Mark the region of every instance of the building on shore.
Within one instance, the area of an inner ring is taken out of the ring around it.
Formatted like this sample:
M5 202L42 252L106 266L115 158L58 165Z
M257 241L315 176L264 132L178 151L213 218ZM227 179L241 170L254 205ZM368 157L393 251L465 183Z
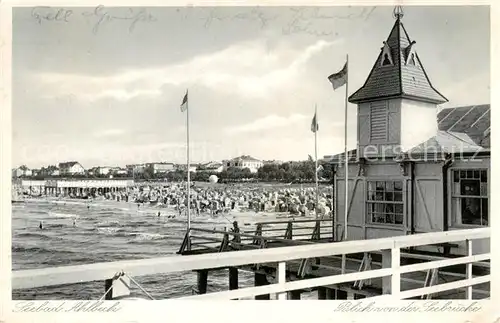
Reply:
M129 173L128 172L126 168L116 167L112 167L110 171L111 174L114 175L125 176Z
M177 171L186 171L187 169L187 164L176 164L175 166L174 164L174 169ZM190 164L189 169L190 172L196 172L198 168L199 165L195 164Z
M258 169L262 167L264 165L263 161L257 159L248 155L243 155L232 159L223 161L224 170L227 170L229 168L236 168L243 169L247 168L253 173L257 173Z
M67 162L59 163L58 168L59 168L60 176L73 175L81 175L85 174L85 170L84 168L79 162L75 161L69 161L71 162Z
M100 167L96 167L95 171L95 175L105 175L103 176L110 174L112 168L108 166L98 166Z
M141 174L145 172L146 166L145 164L133 164L129 165L126 165L126 168L129 175L131 176L134 174Z
M12 170L12 176L13 178L26 177L31 177L32 175L32 170L27 167L26 165L22 165L22 166L16 168Z
M145 165L146 167L151 173L156 174L165 174L174 171L174 165L173 163L161 162L157 162L155 163L148 163Z
M341 154L328 157L334 169L335 192L334 221L336 239L360 240L393 236L488 226L489 220L490 146L489 142L490 122L490 105L482 105L444 109L437 113L438 105L448 101L432 84L417 52L417 45L410 38L401 20L401 16L396 15L396 21L373 66L364 85L349 97L349 102L357 105L357 148L348 152L348 202L345 204L345 155ZM464 254L465 242L451 245L428 246L425 250L451 254ZM489 240L474 245L475 252L489 250ZM345 212L347 208L347 233L345 229Z
M224 168L222 163L218 162L207 162L209 163L204 163L199 165L197 168L197 172L201 172L218 173L222 172Z
M39 174L40 176L45 177L55 177L60 175L60 172L58 167L54 165L48 165L50 166L42 167L41 168Z

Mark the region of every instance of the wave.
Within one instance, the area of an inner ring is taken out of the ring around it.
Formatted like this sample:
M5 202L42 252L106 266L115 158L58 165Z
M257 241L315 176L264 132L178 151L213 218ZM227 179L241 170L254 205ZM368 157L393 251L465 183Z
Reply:
M91 231L96 231L99 233L109 235L114 235L119 232L123 232L123 229L115 227L98 227Z
M155 226L158 224L154 222L144 221L133 221L125 224L124 226L133 227L148 227Z
M65 213L63 213L49 212L48 215L55 218L78 218L79 216L75 214Z
M43 240L49 240L56 239L56 238L40 233L31 232L28 232L24 233L20 233L15 235L16 237L21 238L40 238Z
M172 238L171 236L159 234L157 233L150 233L130 232L132 233L127 233L123 236L129 236L134 237L134 240L127 242L130 243L138 241L144 241L159 240L163 240L167 239Z
M69 225L59 224L45 224L44 227L47 228L57 228L66 227Z
M86 202L72 201L60 200L56 200L54 201L50 201L51 203L58 204L67 204L80 205L84 205L88 203Z
M106 221L97 223L96 226L99 227L110 227L121 226L121 223L117 220L109 220L111 221Z
M73 254L77 252L69 251L65 251L53 249L49 249L40 247L23 246L17 245L13 245L11 249L12 252L28 252L47 253L55 253L53 252L62 253L69 253Z

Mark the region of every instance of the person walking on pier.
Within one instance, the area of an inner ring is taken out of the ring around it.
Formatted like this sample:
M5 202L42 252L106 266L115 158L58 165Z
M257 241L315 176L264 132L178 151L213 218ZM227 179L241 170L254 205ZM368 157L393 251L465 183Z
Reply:
M241 241L240 231L237 220L236 222L235 220L233 223L233 228L230 230L234 233L232 241L238 243L242 242Z

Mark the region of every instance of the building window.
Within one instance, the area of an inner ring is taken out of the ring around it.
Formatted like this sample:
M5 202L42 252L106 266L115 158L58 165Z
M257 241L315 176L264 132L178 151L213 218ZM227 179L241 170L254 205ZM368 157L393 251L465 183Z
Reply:
M403 184L402 181L367 181L367 208L368 222L375 223L401 225L403 224L404 211L403 192L402 188Z
M489 221L488 194L488 173L487 169L454 169L452 172L452 209L452 213L455 217L456 224L473 225L478 225L487 226Z

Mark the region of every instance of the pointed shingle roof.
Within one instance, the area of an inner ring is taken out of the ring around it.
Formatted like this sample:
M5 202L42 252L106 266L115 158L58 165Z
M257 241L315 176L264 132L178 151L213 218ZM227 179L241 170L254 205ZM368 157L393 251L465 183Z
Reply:
M415 42L411 41L399 17L395 23L364 85L349 97L349 102L355 103L393 97L401 97L429 102L439 104L449 101L433 87L424 69L421 61L418 55L415 51ZM384 58L384 46L388 46L393 64L382 66L382 61ZM409 54L414 52L415 65L407 64L407 59Z

